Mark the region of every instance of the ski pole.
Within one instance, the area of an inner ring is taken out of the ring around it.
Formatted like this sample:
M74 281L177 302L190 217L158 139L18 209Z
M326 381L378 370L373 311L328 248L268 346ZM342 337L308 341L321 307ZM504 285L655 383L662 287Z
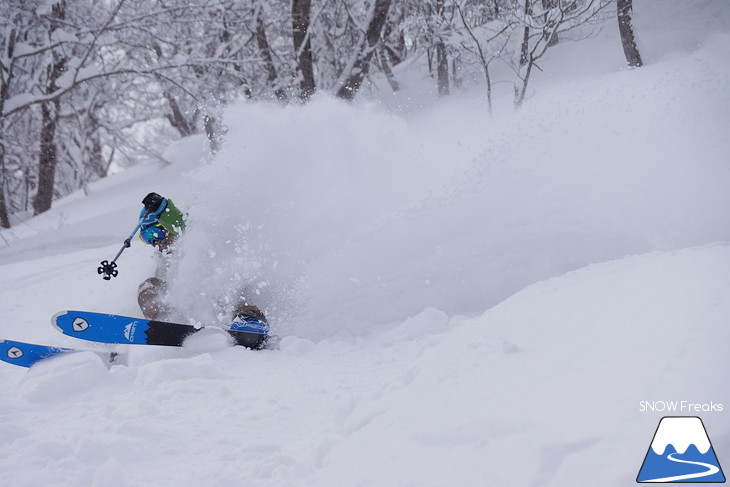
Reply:
M116 261L121 255L125 249L131 247L131 240L144 224L150 214L158 215L162 210L161 204L166 201L163 197L156 193L152 192L147 195L142 201L145 208L145 212L140 217L138 224L128 238L124 242L122 246L114 258L111 262L105 260L101 262L98 268L98 273L103 275L103 280L109 280L113 277L117 277L118 273Z
M103 280L109 280L113 277L117 277L118 273L116 261L121 255L125 249L131 247L131 241L139 229L141 228L143 220L147 217L148 211L140 220L140 221L128 238L124 242L122 246L114 258L111 262L105 260L101 262L98 268L98 273L103 275Z

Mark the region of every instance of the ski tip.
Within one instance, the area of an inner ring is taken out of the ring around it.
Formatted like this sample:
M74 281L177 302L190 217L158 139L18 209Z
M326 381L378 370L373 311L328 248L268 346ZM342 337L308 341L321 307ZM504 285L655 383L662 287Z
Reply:
M59 319L68 314L69 312L68 310L64 310L58 312L52 316L51 321L52 326L58 330L58 331L63 332L63 331L62 327L57 323L59 323Z

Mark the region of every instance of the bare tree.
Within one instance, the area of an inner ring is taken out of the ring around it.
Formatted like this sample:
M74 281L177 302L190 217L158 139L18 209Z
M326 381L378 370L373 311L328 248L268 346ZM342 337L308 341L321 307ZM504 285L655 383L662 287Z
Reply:
M33 204L36 215L49 210L52 204L57 162L57 148L55 138L59 118L60 104L60 97L55 97L41 104L42 118L40 136L40 151L38 169L38 190ZM50 62L47 67L47 77L45 95L51 95L59 89L58 81L66 69L67 58L63 50L59 49L51 52ZM61 26L66 17L66 1L62 0L52 6L52 12L50 17L49 42L53 39L54 32Z
M64 0L51 3L34 0L3 0L9 16L1 21L7 29L2 41L3 53L0 80L0 193L0 223L4 228L10 225L9 213L28 207L20 198L27 199L30 187L37 189L33 199L33 209L36 214L49 210L56 194L65 194L71 180L84 181L79 160L74 159L79 152L79 145L99 134L100 123L67 123L70 114L91 113L81 97L77 100L81 105L70 104L72 94L83 87L102 82L107 77L128 75L139 70L137 65L114 63L112 52L122 52L122 46L109 44L110 36L120 25L113 23L128 0L119 0L104 10L97 2L81 0L70 4ZM73 179L64 178L64 187L59 188L56 177L61 159L67 162L75 175ZM89 157L88 164L100 167L97 156L104 150L97 145L93 157L91 151L84 153ZM21 147L34 137L37 150L28 145L21 151L9 152L8 140L13 140L12 148ZM66 133L61 139L60 131L68 132L70 125L89 134ZM103 47L108 54L106 63L100 63L99 53ZM15 49L19 42L23 42L23 50ZM120 58L133 58L127 53ZM24 184L19 184L18 178L23 178ZM30 177L34 171L38 179Z
M519 80L515 87L515 105L519 107L525 100L530 79L534 69L541 69L538 63L559 33L566 32L585 26L599 19L603 12L612 0L550 0L545 2L536 0L524 0L523 7L514 11L513 16L515 23L523 25L523 37L517 63L512 64Z
M510 22L502 22L495 25L495 29L488 29L491 35L483 41L480 38L475 32L470 18L476 18L483 23L487 23L482 16L469 15L470 12L465 12L465 8L458 4L455 4L457 10L463 27L467 34L468 42L461 42L462 49L476 57L477 62L480 66L485 77L486 85L486 94L488 110L491 115L492 111L492 81L490 73L490 64L502 55L510 39L510 36L514 28L514 24ZM496 20L496 13L490 16L491 20ZM495 6L495 11L499 10Z
M255 33L256 40L264 62L264 66L267 73L267 80L269 84L274 90L276 98L281 101L285 101L287 98L286 92L281 83L274 64L272 50L268 40L265 28L262 7L259 3L254 11Z
M303 100L307 100L314 92L316 88L314 74L314 66L310 30L311 0L292 0L292 21L293 25L292 34L297 76L299 77L300 96Z
M552 28L551 21L554 21L550 14L551 10L560 7L560 0L541 0L544 13L544 18L545 26L542 30L546 36L547 47L553 47L559 43L558 29Z
M171 89L166 89L163 94L168 103L170 110L166 115L167 118L171 126L177 130L182 137L193 135L196 131L194 120L194 117L186 116L178 100L178 96L173 93Z
M336 95L339 99L353 100L370 68L370 62L380 42L383 29L385 25L391 3L391 0L374 0L366 30L361 36L351 60L341 75Z
M212 151L221 145L225 131L222 108L237 98L275 98L285 103L296 96L306 101L317 89L331 91L341 99L353 100L367 77L379 69L394 91L398 89L396 75L408 58L424 55L442 96L459 86L454 77L461 66L474 65L484 74L489 109L492 104L491 66L495 59L505 60L515 71L515 103L518 107L527 97L529 83L547 49L566 33L598 19L598 12L614 0L105 0L0 0L0 129L0 226L7 227L20 213L49 209L53 198L65 195L106 174L111 163L123 167L143 158L161 159L161 137L175 138L200 133L208 135ZM621 36L630 66L641 64L631 28L631 0L617 0Z
M9 90L13 75L13 68L4 60L12 60L15 56L15 49L18 33L16 26L7 26L6 35L1 39L3 50L0 60L0 115L4 112L5 101L9 98ZM0 118L0 227L5 228L10 228L9 209L6 195L7 189L7 182L6 175L7 171L6 162L5 127L5 122L4 118Z
M632 23L632 16L633 4L632 0L617 0L617 14L619 30L623 49L628 65L632 67L639 67L643 64L635 39Z
M224 130L220 123L219 106L236 97L238 93L252 94L243 71L246 62L262 90L268 85L279 96L286 91L271 75L274 68L274 49L268 49L261 14L252 20L249 15L251 3L244 5L227 0L170 0L117 0L100 3L95 0L45 2L40 0L1 0L7 12L0 21L6 34L0 40L2 51L0 71L0 226L9 227L11 213L23 210L30 189L36 189L32 204L37 214L49 209L54 198L85 185L88 180L106 174L112 156L133 161L139 153L152 153L150 149L124 134L133 125L164 117L182 137L203 130L211 137L211 148L219 144ZM87 100L101 96L105 101L93 107ZM38 150L29 145L18 151L33 136ZM22 37L23 50L14 48Z
M383 40L382 51L387 57L387 62L388 66L395 66L403 62L408 55L408 51L405 33L405 25L408 21L407 13L408 11L403 2L397 2L392 5L383 33Z
M445 9L444 0L436 0L434 16L438 25L440 26L439 31L435 36L435 47L437 62L436 61L437 71L437 82L438 92L441 97L449 94L449 64L446 43L444 37L444 27Z
M390 64L389 56L382 45L378 52L378 56L377 58L381 69L385 75L388 82L391 88L394 92L399 91L400 87Z

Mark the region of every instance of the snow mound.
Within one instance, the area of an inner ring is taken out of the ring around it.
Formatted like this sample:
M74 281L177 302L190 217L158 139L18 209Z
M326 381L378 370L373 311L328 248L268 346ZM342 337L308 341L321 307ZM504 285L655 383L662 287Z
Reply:
M19 396L31 402L44 403L71 396L77 397L85 393L92 391L108 381L107 367L99 356L92 352L80 352L69 354L62 354L35 364L29 371L19 386L18 391Z

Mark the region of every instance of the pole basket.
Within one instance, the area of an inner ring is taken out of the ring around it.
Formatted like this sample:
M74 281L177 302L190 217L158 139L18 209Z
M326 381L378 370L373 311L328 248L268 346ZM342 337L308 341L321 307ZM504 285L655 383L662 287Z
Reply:
M109 280L113 277L117 277L119 271L116 269L117 265L114 261L110 262L106 260L103 260L98 268L98 273L103 276L103 280Z

